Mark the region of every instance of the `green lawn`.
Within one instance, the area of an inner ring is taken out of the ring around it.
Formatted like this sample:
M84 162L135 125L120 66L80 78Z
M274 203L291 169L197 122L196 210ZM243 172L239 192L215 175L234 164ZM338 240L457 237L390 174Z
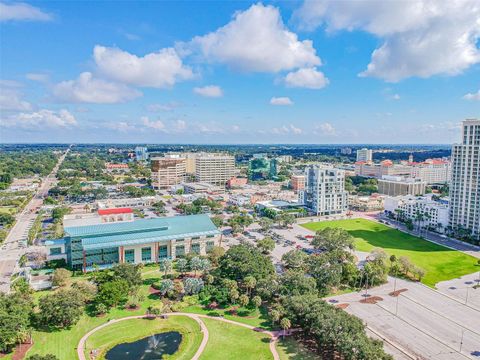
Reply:
M388 253L398 256L407 256L412 262L426 271L426 276L422 279L422 283L432 287L438 282L460 277L480 270L480 266L476 265L477 259L464 253L447 248L399 231L378 223L364 219L352 219L348 220L328 221L302 224L303 227L315 231L328 227L339 227L348 231L355 239L356 250L368 252L377 247L383 248Z
M209 340L205 349L200 358L202 360L220 360L231 359L254 360L259 360L272 359L273 357L269 349L270 336L239 326L212 319L202 318L209 331Z
M228 309L218 309L212 310L206 309L201 305L193 305L182 309L182 312L194 313L198 314L202 314L210 316L222 316L226 319L253 326L265 329L271 329L271 324L268 318L266 310L263 308L259 309L259 310L243 308L242 307L238 308L236 316L228 314Z
M191 359L199 347L203 337L200 327L196 321L184 316L170 316L167 320L159 319L152 320L142 319L133 319L113 324L98 331L90 336L87 341L85 353L87 359L91 350L95 349L99 350L100 355L99 359L103 359L104 354L111 348L119 343L132 342L145 337L163 332L174 331L179 331L182 335L182 341L178 351L173 355L169 356L169 359L187 360Z
M319 354L314 354L292 336L288 336L283 339L281 339L277 342L276 347L279 354L281 360L319 360L320 358Z

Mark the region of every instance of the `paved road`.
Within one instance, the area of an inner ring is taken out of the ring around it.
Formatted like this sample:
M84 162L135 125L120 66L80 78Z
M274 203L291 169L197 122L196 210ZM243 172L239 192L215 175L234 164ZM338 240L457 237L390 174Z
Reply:
M359 303L363 299L364 292L358 292L336 296L329 299L336 302L349 304L346 311L359 317L365 321L368 327L417 358L422 359L475 359L480 352L480 309L463 303L452 297L418 283L397 279L396 284L396 289L408 289L396 297L388 295L393 289L395 280L391 277L388 284L369 290L369 295L378 296L383 299L375 304ZM471 297L480 297L480 290L472 289Z
M43 199L48 193L49 189L53 186L56 181L56 175L59 168L69 150L69 148L59 159L57 164L49 175L42 179L41 185L29 203L25 207L21 213L17 215L16 222L9 232L0 250L0 292L8 292L10 288L10 278L16 269L16 264L19 259L26 251L26 246L28 233L37 216L36 211L43 205Z

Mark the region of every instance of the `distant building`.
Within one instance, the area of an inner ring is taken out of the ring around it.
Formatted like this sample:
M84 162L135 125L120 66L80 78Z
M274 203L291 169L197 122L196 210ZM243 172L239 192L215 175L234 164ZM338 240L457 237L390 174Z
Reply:
M346 148L342 148L340 151L341 154L344 155L351 155L352 153L352 148L348 147L344 147Z
M451 178L451 162L447 160L443 159L428 159L423 162L419 163L411 163L411 177L420 178L428 184L440 184L449 183Z
M365 148L357 150L357 154L356 161L359 162L371 162L373 158L373 151L369 149Z
M348 194L345 190L345 174L343 170L315 165L311 165L305 169L305 189L299 192L299 202L307 207L311 212L321 216L338 214L342 214L346 212L348 208Z
M232 188L242 187L246 185L248 181L248 179L247 178L235 177L231 177L227 182L227 187L231 189Z
M196 181L218 185L225 186L228 180L232 178L235 174L235 157L231 155L212 153L202 153L195 156L195 175Z
M354 195L349 196L349 208L358 211L375 211L384 209L384 202L385 196L375 193L368 196L369 195L364 196Z
M156 157L151 159L151 172L152 186L157 189L167 189L172 186L177 185L185 181L186 177L186 162L185 158L175 155L171 155L167 157Z
M430 196L420 196L406 195L408 196L386 197L384 207L386 212L395 218L410 219L413 223L417 222L422 226L427 226L438 231L444 231L447 227L449 223L449 207L447 201L436 201Z
M135 157L136 161L144 161L148 160L148 151L146 147L141 147L137 146L135 149Z
M462 143L453 145L452 150L452 173L450 189L450 225L454 230L463 229L470 231L474 239L480 240L480 120L476 119L470 119L463 122L462 131Z
M357 161L355 164L355 175L359 176L381 178L384 176L404 176L411 177L411 168L409 165L395 164L390 160L385 160L378 163L374 163L362 161Z
M293 158L291 155L283 155L276 157L277 162L282 163L288 163L292 162Z
M65 215L63 219L63 225L66 227L81 225L93 225L112 222L134 221L134 216L132 208L124 207L126 208L116 208L100 209L94 213L88 212L90 213L71 214Z
M271 180L276 178L277 174L277 159L271 159L267 158L265 154L256 154L249 162L249 170L248 168L249 179L253 181L264 180Z
M378 193L390 196L411 195L421 195L425 194L427 183L421 179L405 178L398 176L384 176L378 180Z
M292 189L296 192L301 191L305 189L305 175L292 175L291 178L290 182Z
M58 252L66 257L68 265L75 270L89 271L95 269L94 265L101 269L110 267L118 263L148 263L157 262L162 259L174 259L190 253L204 255L215 246L219 246L221 233L206 214L186 216L166 217L150 219L141 219L130 222L108 223L103 224L65 227L65 239L54 240L49 247L50 252Z
M208 194L213 195L224 194L225 192L225 188L223 187L207 183L203 183L199 182L197 183L185 183L183 184L184 192L187 194Z
M109 172L117 171L120 172L124 172L129 171L129 167L128 164L121 163L115 164L117 163L106 163L105 166L106 171Z

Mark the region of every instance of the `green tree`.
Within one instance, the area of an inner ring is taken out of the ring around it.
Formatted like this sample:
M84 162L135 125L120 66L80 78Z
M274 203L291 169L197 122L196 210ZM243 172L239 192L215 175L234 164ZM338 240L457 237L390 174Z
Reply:
M68 280L70 279L72 274L69 270L62 268L60 268L55 270L52 279L52 285L62 287L66 285Z
M247 291L247 296L251 296L250 295L252 291L255 287L257 282L254 276L248 276L244 278L244 285Z
M132 291L143 283L141 272L141 267L144 265L140 264L122 263L117 265L112 268L113 272L113 280L124 280L127 282L129 290Z
M247 306L249 302L250 301L248 296L244 294L239 297L239 304L243 307Z
M306 276L306 274L300 271L296 270L287 270L280 279L280 287L279 291L281 295L288 296L292 296L308 294L318 294L316 282L314 278L310 276Z
M284 331L283 336L285 336L285 332L291 328L291 321L287 318L282 318L280 322L280 325L283 330Z
M95 300L96 303L102 303L108 307L116 306L120 303L126 300L128 296L129 290L128 282L122 279L118 279L101 284Z
M27 338L30 331L30 319L32 315L33 307L33 303L30 298L28 298L17 292L7 295L0 292L0 351L8 352L18 343L25 340Z
M38 319L41 324L47 327L57 327L62 328L69 327L75 324L83 313L84 305L81 297L76 290L63 290L42 297L39 303L39 310Z
M268 254L275 249L275 242L272 238L268 237L264 237L266 238L257 241L256 244L257 248L259 248L262 252L264 254Z
M159 289L159 290L163 297L164 296L169 292L173 290L174 290L174 283L173 281L169 279L165 279L160 282Z
M262 301L261 297L257 295L252 298L252 304L256 307L254 308L259 308L261 306L262 302Z
M182 258L181 258L177 260L176 265L177 270L183 275L188 269L188 262L186 259Z
M27 360L59 360L58 357L52 354L48 354L44 355L35 354L28 357Z
M303 270L307 267L306 266L308 260L308 256L304 251L300 250L290 250L282 256L282 261L284 265L287 269L292 269Z
M164 276L166 277L168 273L172 270L172 261L169 259L161 259L159 262L159 269L164 272Z
M189 266L192 271L194 271L195 277L197 273L197 271L201 270L202 266L202 260L200 257L194 256L190 261L190 262Z
M72 289L75 289L80 295L83 301L86 303L93 301L97 293L97 287L94 283L87 281L79 281L72 284Z
M212 221L216 227L222 227L224 222L223 218L219 216L215 216L211 218Z

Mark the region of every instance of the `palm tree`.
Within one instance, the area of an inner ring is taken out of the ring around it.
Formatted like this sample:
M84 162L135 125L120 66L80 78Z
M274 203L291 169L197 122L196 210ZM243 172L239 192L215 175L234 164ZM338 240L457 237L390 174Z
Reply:
M244 280L245 287L247 288L247 295L250 296L250 293L253 288L255 288L256 284L256 279L252 276L246 276Z
M289 319L288 318L284 318L280 321L280 325L283 330L283 337L285 337L285 334L288 329L290 329L291 325L291 323Z

